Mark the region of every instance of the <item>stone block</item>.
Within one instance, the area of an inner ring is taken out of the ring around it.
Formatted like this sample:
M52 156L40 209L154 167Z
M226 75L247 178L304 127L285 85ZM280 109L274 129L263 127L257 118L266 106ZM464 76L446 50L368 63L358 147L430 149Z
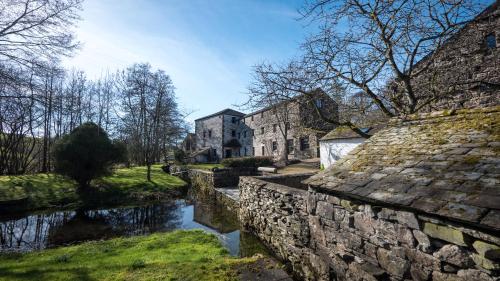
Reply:
M402 257L401 257L393 250L387 250L383 248L378 248L377 254L378 260L382 268L386 270L389 274L398 276L402 277L409 270L410 266L409 262Z
M318 201L320 202L317 202L316 214L321 217L324 218L331 220L333 219L333 205L327 202L322 201Z
M472 280L467 280L463 278L458 276L459 275L453 274L444 273L437 271L433 271L432 276L432 280L435 281L470 281Z
M480 240L476 240L472 245L479 255L480 255L484 257L493 261L500 261L500 247L497 245L488 243Z
M354 220L354 227L360 231L365 237L369 237L369 236L374 234L375 233L374 224L374 220L370 217L364 214L364 213L357 212L353 214Z
M469 267L473 265L472 259L470 257L470 253L464 249L456 245L449 244L444 246L438 251L433 254L433 256L444 262L463 268Z
M418 243L417 248L421 251L425 252L426 253L430 253L431 251L431 243L428 236L426 234L419 230L413 230L413 234Z
M408 227L402 226L397 224L396 226L395 224L396 234L397 240L403 244L404 244L410 247L414 247L415 241L412 232Z
M476 265L483 268L487 270L500 270L500 263L488 259L478 254L473 254L472 257L472 259Z
M457 275L465 280L484 281L492 281L496 280L494 279L487 274L479 270L473 269L467 269L463 270L459 270L457 274Z
M487 211L485 208L481 208L469 205L462 204L456 203L452 203L448 203L439 210L438 213L443 216L458 218L464 220L472 221L476 221Z
M415 215L415 214L411 212L401 211L397 211L396 214L396 218L399 223L407 226L414 229L420 229L418 220Z
M316 208L317 196L315 193L309 193L306 199L306 204L307 212L310 214L315 215Z
M309 216L308 218L311 240L315 241L319 244L325 246L326 246L326 238L322 226L320 222L320 218L317 216Z
M396 213L394 210L386 208L382 208L380 212L377 213L378 218L389 220L395 220L396 218Z
M346 209L347 210L351 212L357 211L359 206L359 205L353 202L354 201L346 200L342 199L340 203L340 205Z
M500 210L490 210L486 215L481 221L481 224L483 224L494 228L498 230L500 230Z
M454 228L442 225L440 225L428 222L424 222L423 232L431 237L443 240L457 245L464 246L468 246L465 242L465 235L460 231Z
M341 199L337 197L333 196L327 196L326 199L327 202L335 205L340 205Z
M356 262L353 262L349 264L348 270L346 276L346 280L354 280L373 281L377 281L377 278L368 272L366 272L362 266Z

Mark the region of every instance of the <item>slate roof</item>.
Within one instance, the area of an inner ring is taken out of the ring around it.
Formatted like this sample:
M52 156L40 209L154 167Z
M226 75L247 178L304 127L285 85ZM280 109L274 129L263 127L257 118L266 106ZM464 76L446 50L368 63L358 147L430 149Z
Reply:
M319 140L323 141L328 140L343 139L358 138L362 138L361 136L348 127L346 126L340 126L331 131ZM384 126L375 126L377 127L361 128L361 130L370 135L372 135L381 129Z
M245 116L245 113L240 112L229 108L227 108L225 109L209 115L196 119L195 122L198 121L206 119L223 114L236 116L241 117Z
M352 197L377 203L395 205L416 211L440 216L474 225L481 228L496 231L500 230L500 106L485 109L463 110L452 112L438 112L417 116L412 116L405 119L392 119L387 126L341 159L328 169L313 176L305 181L311 188L322 190L326 192L344 194Z

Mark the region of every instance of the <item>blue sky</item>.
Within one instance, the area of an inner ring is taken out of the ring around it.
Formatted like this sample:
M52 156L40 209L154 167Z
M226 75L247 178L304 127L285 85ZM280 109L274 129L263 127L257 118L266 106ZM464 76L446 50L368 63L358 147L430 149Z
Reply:
M64 61L65 66L84 70L91 79L109 71L114 72L136 62L150 62L153 67L165 70L173 80L181 107L189 111L195 111L188 117L189 121L225 108L244 102L246 98L246 89L250 82L251 67L263 61L276 62L284 61L297 55L299 45L311 27L305 27L305 22L296 20L300 17L297 11L303 1L226 0L199 1L195 0L183 1L171 0L167 1L109 0L85 0L82 19L76 30L77 39L83 43L82 47L75 56Z

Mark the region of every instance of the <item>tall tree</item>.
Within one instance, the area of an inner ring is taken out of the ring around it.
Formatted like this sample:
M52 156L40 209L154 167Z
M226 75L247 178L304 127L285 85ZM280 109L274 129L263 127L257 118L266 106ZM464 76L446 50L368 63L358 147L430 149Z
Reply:
M335 88L340 83L342 91L325 91L344 100L352 100L352 95L361 93L382 113L388 117L416 113L441 96L450 94L446 92L420 94L416 89L416 80L420 74L430 68L434 57L439 55L442 46L466 24L472 20L484 6L473 0L444 1L438 0L397 0L393 1L375 0L312 0L306 2L302 11L305 20L318 24L320 30L302 44L303 56L285 65L260 64L256 69L261 84L270 83L291 95L312 93L318 86L324 89ZM364 135L353 120L335 120L323 115L325 121L340 125L347 125L359 134Z
M123 124L121 129L129 148L130 156L133 162L147 166L147 179L151 181L151 166L154 162L158 161L162 153L161 150L168 138L177 133L175 129L177 127L176 123L179 113L175 99L174 87L170 77L160 70L153 72L149 64L134 64L119 75L118 83L119 91L122 101L121 111Z

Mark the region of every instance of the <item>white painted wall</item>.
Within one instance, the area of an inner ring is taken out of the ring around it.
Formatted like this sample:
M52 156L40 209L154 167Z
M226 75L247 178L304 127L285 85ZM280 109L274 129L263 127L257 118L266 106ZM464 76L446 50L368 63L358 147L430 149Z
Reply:
M357 146L366 140L363 138L351 138L347 139L323 140L320 141L320 160L322 165L326 168L330 166L335 162L355 148Z

